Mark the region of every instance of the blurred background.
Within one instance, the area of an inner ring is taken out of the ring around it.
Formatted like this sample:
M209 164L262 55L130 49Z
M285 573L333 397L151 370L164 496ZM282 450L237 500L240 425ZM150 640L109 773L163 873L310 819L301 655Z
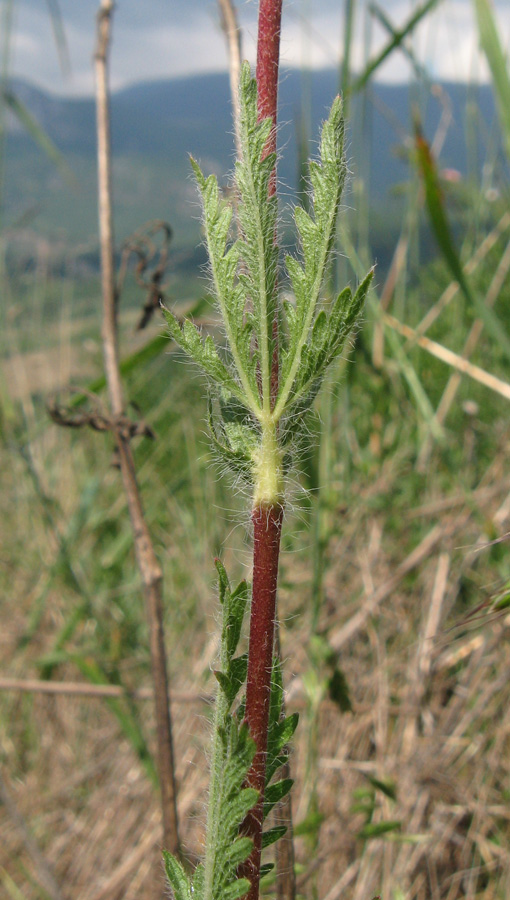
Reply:
M285 530L279 603L288 710L302 714L293 757L298 893L311 900L451 900L510 897L509 631L510 579L510 191L510 20L506 0L429 0L425 2L295 0L284 5L279 139L280 227L284 245L295 250L292 204L307 201L307 158L314 155L321 122L338 90L344 95L350 180L344 194L335 264L325 289L326 301L376 263L375 285L358 335L328 378L298 470L294 471ZM95 2L3 0L0 5L0 752L0 898L104 900L152 898L163 891L147 626L125 500L110 437L85 428L61 429L48 417L47 404L69 401L69 387L103 395L94 87ZM157 436L133 442L146 513L163 571L182 836L190 859L201 851L207 748L217 616L213 558L220 554L234 580L250 561L245 496L220 475L207 441L205 385L165 337L158 311L139 328L155 271L166 303L213 329L217 318L209 292L196 189L190 176L189 152L228 187L235 154L225 42L219 9L213 1L119 0L114 14L111 65L113 170L121 345L126 395ZM244 55L254 63L257 3L237 4Z

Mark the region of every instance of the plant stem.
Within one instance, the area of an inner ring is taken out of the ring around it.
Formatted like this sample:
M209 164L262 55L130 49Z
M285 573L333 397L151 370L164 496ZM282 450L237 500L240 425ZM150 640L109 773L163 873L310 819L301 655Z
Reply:
M267 147L267 152L273 152L276 148L277 103L278 93L278 77L282 4L282 0L260 0L259 7L256 77L257 81L259 119L270 117L274 125ZM276 192L276 171L271 186L271 193Z
M278 85L282 6L282 0L259 0L258 34L257 49L257 63L256 68L258 115L260 120L268 117L272 119L273 127L267 144L266 153L276 152ZM271 371L271 406L274 406L278 392L278 320L273 321L273 337L274 347ZM269 186L269 196L275 195L277 189L276 166L272 174Z
M248 785L259 791L259 801L247 817L242 830L253 840L253 850L239 874L248 878L251 886L245 900L258 900L260 875L264 794L265 788L268 723L272 665L274 647L278 569L283 510L283 498L280 492L280 467L277 448L277 434L273 433L274 452L270 453L271 461L264 459L258 476L252 515L254 534L253 576L246 702L246 721L256 746L255 757L247 779ZM272 118L273 126L266 150L267 154L276 150L278 78L282 0L260 0L259 7L257 56L257 99L259 120L268 117ZM274 407L278 386L278 320L273 321L274 350L271 371L270 406ZM276 193L276 168L272 174L269 189L270 197ZM263 428L264 436L275 428ZM272 481L276 490L270 490Z
M259 802L249 813L243 827L243 832L253 839L253 849L249 858L241 868L240 875L248 878L251 884L250 890L246 896L247 900L257 900L258 896L261 853L261 847L269 707L275 624L278 567L283 510L281 503L261 503L251 512L254 531L254 553L253 578L246 701L246 720L251 735L256 745L256 753L247 781L248 785L256 789L260 796Z
M240 115L239 82L241 69L242 49L242 37L233 0L218 0L221 18L221 25L226 37L228 51L230 87L232 100L237 157L241 158Z
M177 813L173 747L163 623L162 572L155 553L150 533L146 522L129 439L120 428L116 428L115 433L122 475L133 532L136 558L141 576L149 626L151 663L154 686L157 739L158 770L161 794L164 846L175 855L180 855ZM103 307L103 321L102 334L105 371L113 419L117 421L124 411L124 402L119 363L117 324L117 296L114 267L109 98L107 68L113 0L101 0L98 16L97 47L95 57L97 109L99 210Z

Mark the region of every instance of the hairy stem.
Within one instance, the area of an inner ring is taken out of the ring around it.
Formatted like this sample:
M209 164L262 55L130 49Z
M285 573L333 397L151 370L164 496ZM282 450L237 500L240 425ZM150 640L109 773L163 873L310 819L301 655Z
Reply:
M267 153L276 152L278 88L282 4L282 0L260 0L259 6L256 74L257 82L258 112L259 120L270 117L273 123L273 128L266 149ZM278 393L278 320L273 321L273 338L274 346L271 370L271 407L273 407ZM269 196L274 195L277 189L276 166L271 177L269 188Z
M260 120L268 117L272 119L274 126L267 147L267 154L276 150L276 136L279 62L282 4L282 0L260 0L259 7L257 55L256 73L258 97L258 112ZM271 195L276 192L276 172L274 172L270 190Z
M133 532L136 558L141 577L149 625L151 663L154 688L157 740L158 770L161 794L163 826L163 841L166 848L176 855L180 854L176 800L173 747L163 621L162 574L145 518L129 439L119 426L115 431L121 471ZM101 0L98 16L97 46L95 60L97 108L99 213L103 307L103 325L102 330L104 365L113 420L119 420L124 410L124 402L119 363L117 324L117 294L115 284L111 168L109 97L107 68L114 0Z
M280 495L280 460L275 449L268 467L264 469L266 460L262 461L267 493L261 487L262 472L258 472L252 517L254 536L253 580L250 629L246 705L246 720L257 750L248 777L248 785L259 791L259 802L249 814L242 830L253 839L253 849L240 874L248 878L251 886L246 900L258 900L260 874L264 794L265 788L268 723L272 662L274 648L278 568L283 511L283 491ZM259 120L270 116L273 126L266 149L267 154L276 151L277 104L282 0L259 0L257 59L257 100ZM278 391L278 320L276 316L272 326L273 334L273 358L271 364L270 393L270 409L274 407ZM277 184L275 167L269 185L269 196L275 195ZM278 443L277 428L266 428L263 434L270 433L276 448Z
M258 896L261 853L263 806L265 783L268 721L275 626L278 567L283 510L280 503L268 504L261 503L251 512L254 531L254 559L246 701L246 720L250 733L256 745L256 752L247 780L248 786L255 788L259 793L259 801L248 815L242 831L253 840L253 851L241 868L240 875L248 878L252 887L246 896L247 900L257 900Z

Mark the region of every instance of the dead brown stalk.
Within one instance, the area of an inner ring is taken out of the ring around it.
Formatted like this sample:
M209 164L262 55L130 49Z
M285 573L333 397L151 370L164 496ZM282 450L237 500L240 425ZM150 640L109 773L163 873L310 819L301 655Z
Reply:
M120 466L133 532L136 557L142 581L149 626L151 663L154 688L157 737L157 760L161 794L164 847L176 855L180 855L171 721L170 714L168 680L163 625L162 570L156 556L144 513L129 439L116 427L115 436ZM124 414L124 401L119 364L117 317L117 297L114 266L114 236L113 231L108 66L113 0L101 0L97 23L97 45L95 57L98 151L99 220L103 305L103 319L102 334L105 371L112 416L115 422Z
M229 64L229 74L235 133L236 153L239 158L241 152L240 125L239 81L240 77L242 53L242 40L241 31L238 24L237 13L232 0L218 0L221 19L221 26L226 36Z

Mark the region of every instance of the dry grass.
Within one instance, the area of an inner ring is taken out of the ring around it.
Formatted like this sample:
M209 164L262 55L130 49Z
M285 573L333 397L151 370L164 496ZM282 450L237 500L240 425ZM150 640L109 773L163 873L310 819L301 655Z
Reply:
M510 515L510 481L507 469L510 432L501 433L498 455L470 495L440 494L432 487L420 506L390 525L391 497L401 473L396 457L382 464L376 476L354 498L352 516L337 512L328 549L325 602L319 627L339 653L339 662L350 686L354 711L342 714L325 693L319 709L318 771L307 775L313 705L307 701L308 613L296 619L297 611L308 606L310 564L301 554L285 553L280 607L289 711L300 708L302 719L292 760L296 822L307 814L315 774L322 822L317 853L305 836L297 839L300 891L305 898L317 892L321 900L368 900L377 893L388 900L470 900L510 896L509 833L510 743L509 618L482 615L482 621L463 625L458 598L465 578L471 574L488 586L491 575L484 552L471 552L490 533L505 533ZM159 846L160 826L157 799L137 759L107 707L98 699L5 692L0 695L2 770L12 800L44 854L68 900L148 900L164 890ZM200 852L206 787L207 706L176 702L174 714L183 841L191 857ZM27 541L27 573L15 573L14 590L21 600L12 602L0 636L3 675L33 677L33 659L45 647L59 617L60 597L50 597L47 614L34 645L22 653L15 649L28 613L35 548ZM215 651L207 627L196 632L192 623L176 644L168 633L172 685L175 692L211 689L204 680ZM3 896L9 896L7 871L26 900L41 898L40 879L22 832L4 806L0 810L0 877L4 878ZM356 836L365 823L365 815L352 809L358 789L370 789L370 777L395 784L396 800L375 789L372 822L399 821L401 830L364 842ZM152 702L138 701L147 734L152 731ZM76 678L76 672L63 669L58 677ZM21 496L20 523L28 512Z

